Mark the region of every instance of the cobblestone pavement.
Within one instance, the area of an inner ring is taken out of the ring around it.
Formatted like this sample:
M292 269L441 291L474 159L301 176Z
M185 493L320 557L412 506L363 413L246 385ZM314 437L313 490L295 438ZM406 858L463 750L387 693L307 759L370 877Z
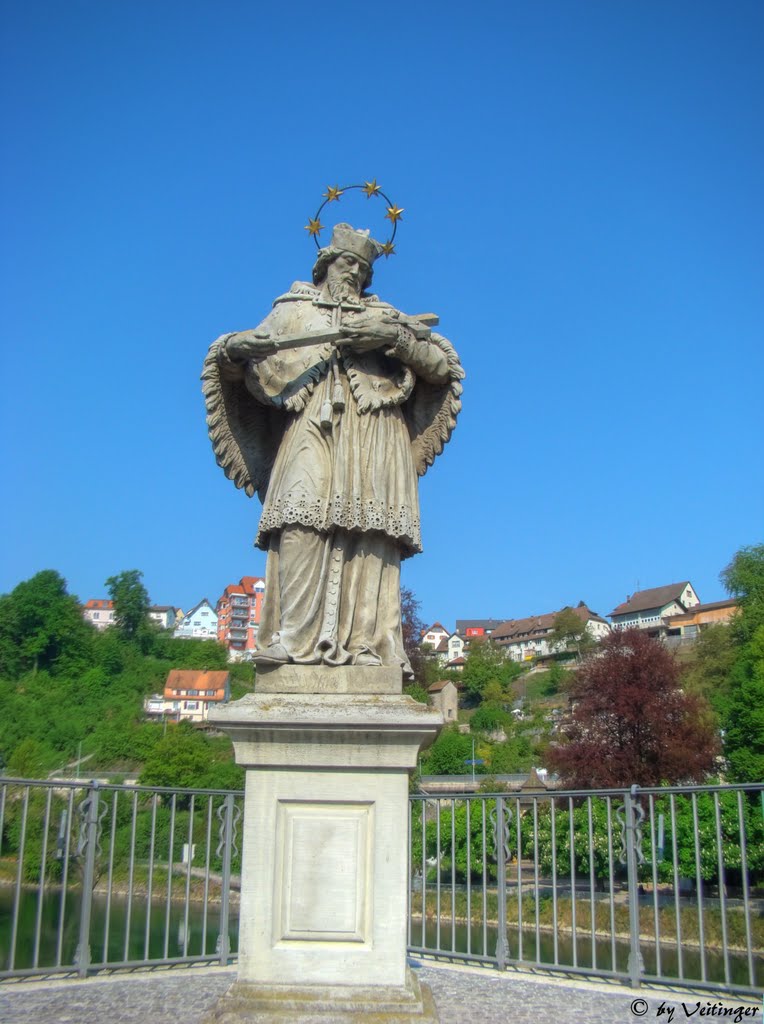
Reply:
M577 1020L590 1024L626 1024L641 1020L671 1023L667 1011L658 1016L659 1004L674 1008L673 1023L719 1015L707 1009L722 1002L710 994L681 994L642 989L638 993L618 985L518 974L414 962L421 981L431 986L442 1024L556 1024ZM7 983L0 987L0 1024L178 1024L195 1024L235 978L235 968L188 968L97 977L82 981L70 979ZM724 1005L749 1009L740 1021L762 1024L761 1006L735 997L724 1001ZM735 1015L723 1019L734 1022Z

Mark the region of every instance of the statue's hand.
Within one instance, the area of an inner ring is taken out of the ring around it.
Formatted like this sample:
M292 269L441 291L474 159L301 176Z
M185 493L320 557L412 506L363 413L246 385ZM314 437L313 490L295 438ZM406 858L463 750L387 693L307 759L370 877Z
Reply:
M276 347L270 340L268 334L258 334L253 330L236 333L231 336L226 343L226 354L235 362L260 362L276 352Z
M376 318L365 317L357 319L351 323L341 325L340 330L343 336L337 343L340 346L346 346L360 353L394 345L397 338L397 328L395 324L386 322Z

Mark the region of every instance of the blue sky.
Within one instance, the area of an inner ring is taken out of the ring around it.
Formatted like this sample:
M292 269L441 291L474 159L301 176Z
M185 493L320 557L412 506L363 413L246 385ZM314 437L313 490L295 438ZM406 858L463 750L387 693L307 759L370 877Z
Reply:
M583 599L603 615L636 589L690 578L704 601L724 596L717 575L738 547L763 540L762 395L764 324L764 6L756 0L725 4L700 0L580 0L376 5L173 0L97 3L6 0L2 7L3 230L0 317L4 371L0 592L44 568L57 568L80 597L103 596L106 576L139 567L155 603L190 606L205 595L214 601L227 583L264 570L264 556L251 546L260 509L222 476L208 446L198 377L207 346L222 332L254 326L293 280L309 278L315 248L303 229L327 186L376 179L404 211L396 255L376 268L375 291L405 311L437 311L467 370L462 418L451 443L421 484L425 553L405 565L403 578L421 600L423 618L512 617L549 611ZM331 212L383 236L382 207L346 196Z

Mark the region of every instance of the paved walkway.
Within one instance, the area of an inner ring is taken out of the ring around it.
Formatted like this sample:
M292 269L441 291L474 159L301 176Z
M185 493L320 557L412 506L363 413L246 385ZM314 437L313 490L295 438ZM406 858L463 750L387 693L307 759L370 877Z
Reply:
M762 1006L736 997L722 1001L709 994L665 992L655 989L635 991L617 985L492 971L487 969L413 962L421 980L431 986L442 1024L557 1024L576 1020L589 1024L633 1024L638 1021L678 1024L694 1017L700 1024L710 1024L709 1017L720 1018L720 1007L744 1007L748 1012L723 1016L726 1022L762 1024ZM201 967L101 976L82 981L70 979L7 983L0 986L0 1024L197 1024L203 1014L235 979L235 969ZM666 1010L674 1008L673 1018ZM657 1013L663 1003L664 1013Z

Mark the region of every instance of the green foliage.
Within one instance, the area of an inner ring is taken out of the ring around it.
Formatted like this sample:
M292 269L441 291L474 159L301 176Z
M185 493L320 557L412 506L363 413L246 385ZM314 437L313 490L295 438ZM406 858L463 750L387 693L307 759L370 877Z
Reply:
M0 597L0 677L19 679L24 673L42 670L56 674L75 671L90 660L93 630L83 619L77 598L67 593L66 582L60 574L52 570L44 570L16 587L10 594Z
M462 775L472 768L465 763L472 758L472 742L471 738L458 732L456 727L443 729L436 741L424 754L422 760L422 773L430 775ZM482 766L476 766L476 772L481 773Z
M194 638L178 638L165 631L159 631L152 642L151 653L156 657L172 662L173 667L192 670L227 670L238 678L246 677L249 681L251 691L253 680L253 665L245 663L234 665L228 663L228 652L225 646L213 640L205 640Z
M552 631L547 638L550 650L569 651L574 651L578 659L595 645L595 641L586 628L586 622L572 607L564 607L555 617Z
M492 733L512 726L512 716L499 707L484 704L476 710L470 719L470 729L474 732Z
M522 735L512 735L505 742L496 744L491 747L488 754L489 770L496 774L513 774L529 771L533 765L534 755L532 746L528 738Z
M141 630L146 631L149 623L148 610L150 605L148 592L142 582L143 573L135 569L123 571L107 579L105 584L110 597L114 605L114 615L116 627L125 639L135 639Z
M760 625L748 641L742 644L738 652L731 676L731 690L725 722L725 751L729 764L730 776L737 781L757 782L764 779L764 625Z
M417 702L425 704L429 704L429 695L427 689L423 686L415 682L404 687L403 689L403 693L411 697Z
M683 683L687 689L698 694L707 699L718 715L723 716L727 713L731 683L730 679L737 653L737 648L733 631L724 623L704 628L693 645L691 659L684 668Z
M761 781L764 777L764 545L760 544L742 548L722 573L721 578L730 593L737 598L741 609L729 626L734 652L726 689L718 702L724 733L724 748L731 778L737 781Z
M642 850L645 860L640 869L640 877L645 881L652 879L654 860L658 881L674 882L673 861L674 834L679 877L695 879L698 873L704 882L718 882L718 855L714 794L702 793L696 796L697 830L691 796L674 796L673 828L670 797L660 797L655 800L651 822L647 800L643 797L642 802L646 815L642 825ZM573 815L575 871L579 877L589 875L589 818L591 813L594 877L601 881L609 878L611 867L615 878L623 873L621 831L616 809L621 803L617 800L611 804L610 840L608 834L607 802L599 797L575 805ZM568 807L556 808L554 815L554 843L552 839L552 810L548 803L538 808L538 853L540 868L545 873L551 873L554 867L559 876L568 876L571 868L570 813ZM722 854L726 882L739 881L742 858L737 793L723 792L718 795ZM761 878L764 871L764 826L759 808L744 797L742 818L746 843L748 868L752 879ZM534 856L533 828L530 821L521 828L523 854L530 859ZM659 821L662 814L664 843L662 850L658 845L660 834Z
M503 649L489 640L473 640L466 655L464 668L461 677L467 694L475 701L480 700L487 686L492 683L497 683L504 692L510 682L522 672L522 667L507 657Z
M188 723L171 724L146 758L140 777L141 785L180 788L241 788L243 784L243 770L234 764L230 757L230 744L217 745Z
M542 692L543 696L553 696L568 689L573 679L573 673L564 669L557 661L554 661L543 675L542 684Z
M728 592L738 599L742 614L736 617L733 624L734 631L743 642L749 640L757 629L764 624L764 543L741 548L735 555L730 563L722 572L720 577Z
M0 614L0 660L5 676L0 678L0 758L20 777L40 777L73 761L82 743L82 755L89 755L88 770L104 768L134 769L154 754L163 729L145 719L142 700L151 693L162 689L170 668L232 668L248 680L246 691L252 690L252 666L227 666L225 648L211 641L178 640L143 623L134 636L126 637L118 628L97 632L83 620L78 602L66 593L65 582L57 573L48 571L31 578L0 600L7 615ZM211 746L205 748L208 760L195 785L238 785L240 771L230 767L230 743L226 738L224 756Z
M412 864L415 870L421 870L423 862L423 850L421 816L424 806L426 817L425 824L424 861L438 861L442 880L450 880L453 874L456 881L463 883L470 877L474 882L481 878L484 860L487 865L487 876L493 880L496 876L496 852L492 825L486 809L486 819L484 823L482 803L472 802L468 812L467 802L459 802L453 811L449 808L439 810L431 805L423 802L415 805L412 817ZM437 877L437 866L427 869L428 879Z
M56 762L56 753L49 745L35 738L27 737L19 742L14 748L7 765L7 775L13 778L37 778L54 766Z

